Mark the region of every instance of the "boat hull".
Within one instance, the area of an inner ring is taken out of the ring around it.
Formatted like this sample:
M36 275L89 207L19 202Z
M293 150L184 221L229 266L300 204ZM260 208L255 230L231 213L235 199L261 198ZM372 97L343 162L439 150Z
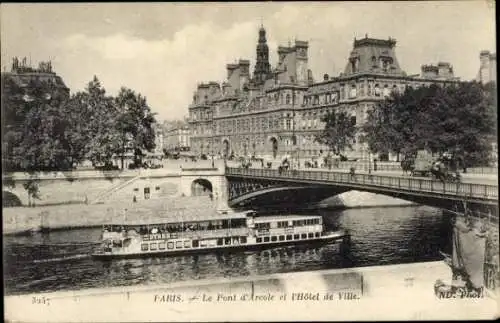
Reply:
M97 260L107 260L133 258L145 258L194 254L221 253L227 253L237 251L243 251L260 250L283 246L306 245L312 245L317 246L329 244L346 244L349 240L349 234L344 234L340 235L325 236L297 241L299 240L280 241L264 243L246 244L223 246L197 248L164 250L152 252L130 253L95 253L90 256Z

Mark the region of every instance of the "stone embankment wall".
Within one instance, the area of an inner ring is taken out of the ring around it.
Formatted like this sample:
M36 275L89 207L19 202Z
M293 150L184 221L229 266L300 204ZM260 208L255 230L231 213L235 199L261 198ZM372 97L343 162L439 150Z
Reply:
M166 318L173 321L237 321L274 320L281 321L352 320L395 320L494 319L498 314L498 305L496 300L489 297L457 299L441 299L436 296L433 285L438 278L449 284L451 280L451 270L441 261L410 264L326 270L310 272L288 273L227 279L181 282L164 285L121 287L10 296L5 297L5 317L11 321L29 322L50 321L68 322L97 321L162 321ZM28 305L37 310L18 311ZM32 305L34 299L40 303Z
M48 228L52 230L83 227L93 227L108 223L115 219L123 219L130 221L145 219L153 221L166 216L206 214L209 212L215 212L217 205L207 196L200 196L196 197L174 197L141 201L136 203L130 202L125 203L121 202L116 202L105 204L87 205L83 204L79 205L68 205L25 207L7 208L3 209L3 234L13 234Z

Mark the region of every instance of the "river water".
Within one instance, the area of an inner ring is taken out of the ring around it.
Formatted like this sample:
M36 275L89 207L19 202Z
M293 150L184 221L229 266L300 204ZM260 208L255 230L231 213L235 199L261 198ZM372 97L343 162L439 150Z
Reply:
M82 229L67 231L59 231L25 237L14 236L4 237L4 285L6 295L99 287L142 285L155 285L169 282L290 272L417 262L441 259L439 251L449 252L451 239L451 225L450 218L443 215L439 209L422 206L412 207L371 208L321 212L327 228L332 229L339 227L350 230L351 236L351 247L346 255L341 256L336 246L328 245L317 247L281 247L258 251L244 251L225 254L213 254L118 260L103 262L91 259L88 254L96 247L101 235L100 229Z

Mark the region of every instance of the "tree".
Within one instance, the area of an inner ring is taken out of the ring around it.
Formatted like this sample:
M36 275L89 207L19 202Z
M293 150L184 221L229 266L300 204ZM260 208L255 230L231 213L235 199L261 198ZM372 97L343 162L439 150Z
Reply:
M2 152L4 171L24 171L30 173L30 179L23 185L31 198L38 198L38 182L35 172L39 171L68 170L72 168L72 161L66 148L66 136L69 131L68 124L70 117L66 114L65 107L68 97L66 92L52 83L31 79L26 86L20 87L13 77L6 77L2 88L3 94L3 120L2 134L4 139L2 143Z
M325 123L325 129L315 136L315 141L328 146L331 149L333 153L339 155L347 149L352 149L354 142L357 130L354 122L352 122L348 115L344 111L338 112L333 111L328 113L321 118L321 122Z
M111 165L113 156L119 150L118 146L119 140L119 134L116 130L116 121L118 112L111 96L107 96L105 90L96 76L94 76L93 80L88 83L85 92L79 94L76 103L83 113L85 117L83 120L88 123L88 128L86 128L86 132L89 139L88 146L88 157L94 165L97 164Z
M453 151L464 160L464 165L484 165L489 162L492 146L492 142L496 141L497 127L496 122L497 118L496 91L496 86L492 84L482 85L476 82L467 82L442 89L437 98L437 103L433 107L436 122L436 126L430 134L434 139L430 145L431 150L436 152Z
M485 160L491 150L491 143L494 139L496 134L496 88L491 85L484 87L474 82L463 82L442 86L432 85L428 87L421 87L417 89L407 88L404 93L394 93L368 113L367 121L363 126L363 141L367 142L370 149L374 152L412 153L419 149L428 149L435 153L441 153L452 150L462 155L461 157L477 163Z
M155 138L154 125L156 122L155 117L147 103L146 98L130 89L122 87L118 95L115 100L115 104L117 111L117 117L115 127L119 135L119 142L118 147L121 158L121 167L123 170L124 156L130 144L134 154L134 163L138 164L142 163L143 150L152 151L155 147Z

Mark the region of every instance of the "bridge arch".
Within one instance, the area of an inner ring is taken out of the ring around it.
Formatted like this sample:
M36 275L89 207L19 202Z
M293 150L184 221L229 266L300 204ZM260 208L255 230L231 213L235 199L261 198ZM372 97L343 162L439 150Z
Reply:
M17 207L22 206L22 203L20 198L15 194L11 192L7 191L2 191L2 201L3 207Z
M207 196L213 193L213 187L212 183L208 180L203 178L198 178L191 182L191 196Z

